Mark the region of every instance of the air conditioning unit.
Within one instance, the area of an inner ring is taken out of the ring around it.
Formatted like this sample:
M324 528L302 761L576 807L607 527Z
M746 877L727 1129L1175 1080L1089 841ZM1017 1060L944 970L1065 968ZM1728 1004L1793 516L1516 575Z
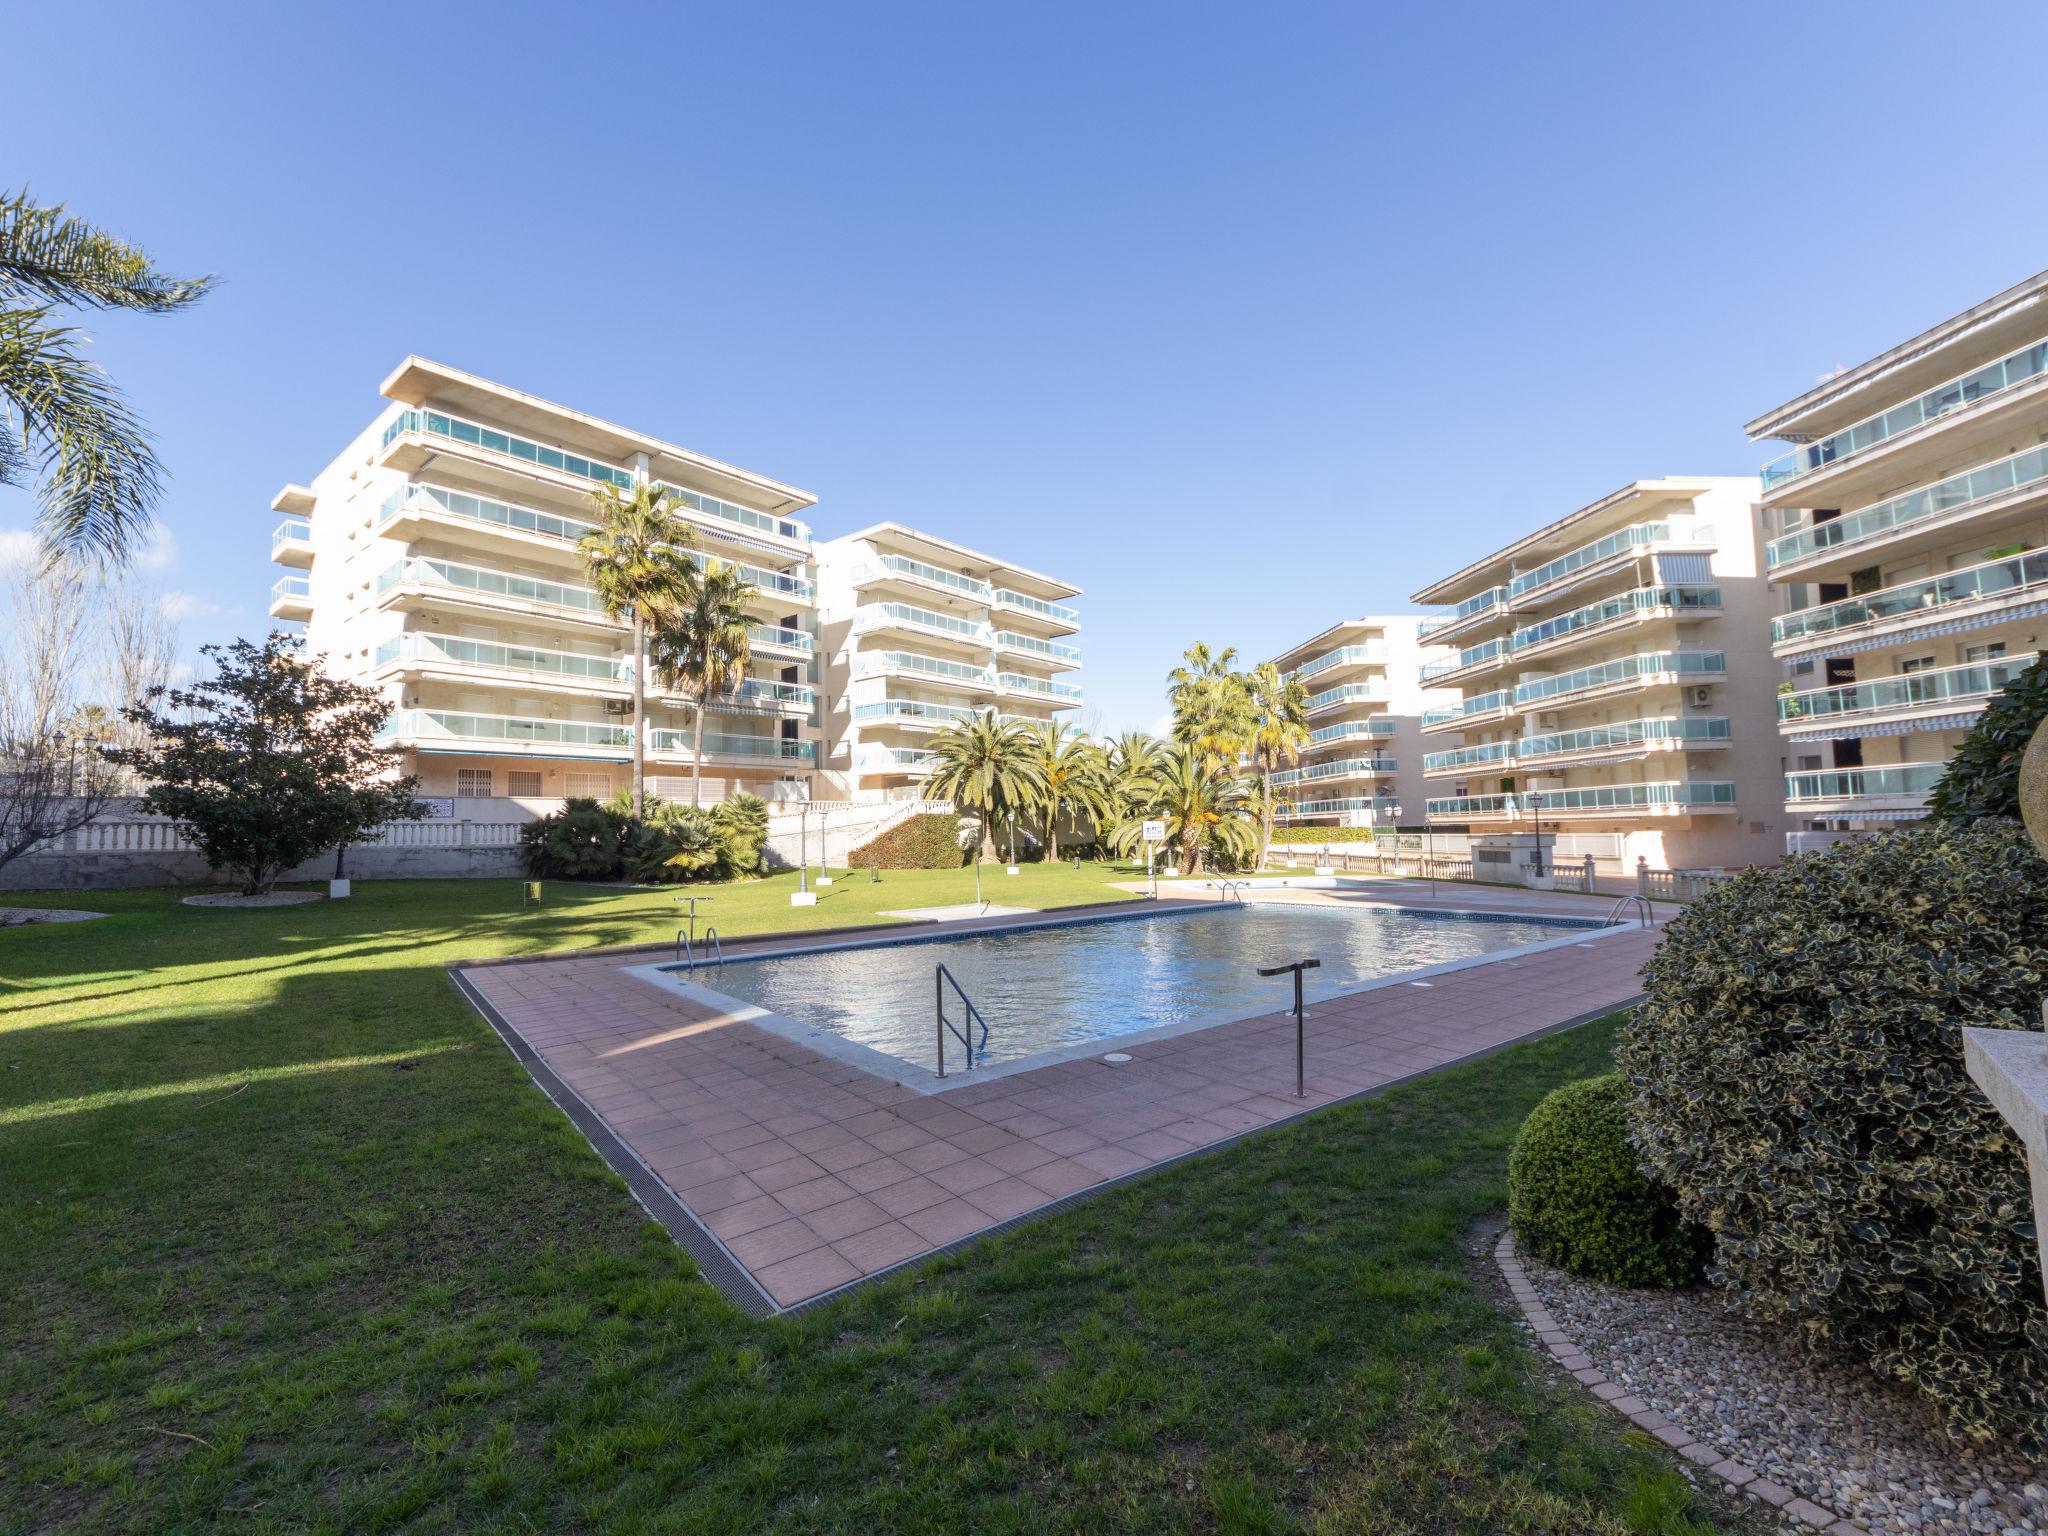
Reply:
M609 716L631 716L633 709L632 700L605 699L604 704L604 713Z
M1557 712L1546 712L1538 715L1537 720L1539 729L1550 731L1558 729L1561 717Z
M1712 688L1708 685L1695 685L1688 689L1688 701L1694 708L1704 708L1712 702Z

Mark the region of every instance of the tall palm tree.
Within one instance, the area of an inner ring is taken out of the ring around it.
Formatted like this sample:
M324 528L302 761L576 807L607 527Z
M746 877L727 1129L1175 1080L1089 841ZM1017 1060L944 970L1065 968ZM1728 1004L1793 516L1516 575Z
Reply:
M1155 812L1165 818L1169 842L1177 846L1181 874L1199 875L1211 842L1236 857L1247 853L1257 832L1247 805L1248 780L1196 747L1183 744L1171 749L1144 782Z
M682 605L700 580L687 554L695 535L676 513L670 491L642 482L624 494L610 484L596 487L591 494L597 525L578 539L577 548L606 613L615 620L630 615L632 634L632 797L636 820L646 815L645 772L645 681L649 623L654 616Z
M710 699L735 692L746 677L751 658L748 605L756 590L732 564L712 559L679 602L657 609L649 642L654 667L677 680L694 701L694 730L692 806L701 808L701 775L705 716Z
M1085 817L1098 825L1110 815L1113 801L1107 762L1101 749L1084 734L1052 719L1025 728L1043 781L1035 801L1045 827L1045 859L1050 864L1058 859L1057 824L1062 814L1078 819Z
M1043 777L1024 726L1002 723L993 708L949 725L931 740L935 760L926 780L926 794L950 800L981 817L983 833L979 861L995 862L995 823L1015 817L1021 810L1034 804L1042 791Z
M1218 762L1233 763L1246 748L1251 726L1250 706L1243 675L1232 669L1237 653L1233 646L1215 652L1204 642L1197 642L1184 653L1184 663L1169 674L1169 700L1173 713L1173 736L1176 741L1191 746Z
M1271 844L1273 810L1272 774L1280 761L1298 764L1302 750L1312 739L1306 719L1307 689L1301 681L1283 674L1275 663L1267 660L1245 675L1245 687L1250 707L1249 745L1260 780L1260 859Z
M0 484L36 487L42 543L50 554L92 554L119 564L148 527L159 490L159 466L147 433L105 371L80 355L88 336L54 318L61 307L163 313L185 308L206 295L213 278L175 279L158 270L143 251L67 213L63 205L39 206L24 192L0 195Z

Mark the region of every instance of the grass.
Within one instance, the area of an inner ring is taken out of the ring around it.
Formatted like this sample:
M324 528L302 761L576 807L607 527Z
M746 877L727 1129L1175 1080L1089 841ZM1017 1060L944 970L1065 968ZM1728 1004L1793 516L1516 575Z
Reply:
M1461 1236L1504 1203L1504 1154L1523 1113L1549 1086L1605 1068L1612 1029L1593 1025L1240 1144L791 1321L748 1320L708 1287L451 990L444 960L669 938L676 922L667 894L550 886L543 907L522 910L515 881L362 883L350 901L252 912L187 909L164 891L6 898L111 912L105 921L0 931L0 1457L0 1531L283 1531L1466 1532L1668 1536L1756 1527L1699 1503L1665 1456L1548 1374L1473 1277ZM862 921L882 908L961 901L963 871L855 873L808 910L788 907L789 877L712 893L725 934ZM1109 870L1029 867L995 899L1045 907L1103 899Z

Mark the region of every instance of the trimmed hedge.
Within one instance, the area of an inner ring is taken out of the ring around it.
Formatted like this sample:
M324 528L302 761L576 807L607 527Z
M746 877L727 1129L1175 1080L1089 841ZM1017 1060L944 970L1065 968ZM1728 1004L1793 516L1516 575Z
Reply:
M1707 1233L1680 1217L1671 1191L1649 1179L1628 1139L1626 1110L1630 1094L1628 1081L1618 1072L1565 1085L1548 1094L1527 1117L1511 1151L1508 1164L1510 1221L1520 1249L1576 1273L1620 1285L1674 1287L1693 1282L1702 1274L1710 1241Z
M1274 828L1272 845L1288 845L1297 844L1319 846L1323 844L1358 843L1370 843L1376 841L1375 829L1367 827L1331 827L1325 828L1300 827L1296 828Z
M1712 1277L1745 1310L1848 1345L1882 1375L1927 1394L1953 1436L2040 1445L2048 1434L2048 1317L2022 1147L1966 1075L1959 1034L1963 1026L2033 1029L2048 978L2048 869L2016 823L1994 820L1890 833L1723 882L1674 917L1646 971L1647 997L1624 1032L1617 1060L1631 1081L1630 1127L1654 1174L1675 1188L1681 1210L1716 1234Z
M848 868L937 869L962 867L968 857L958 843L959 817L948 813L921 813L905 820L848 853Z

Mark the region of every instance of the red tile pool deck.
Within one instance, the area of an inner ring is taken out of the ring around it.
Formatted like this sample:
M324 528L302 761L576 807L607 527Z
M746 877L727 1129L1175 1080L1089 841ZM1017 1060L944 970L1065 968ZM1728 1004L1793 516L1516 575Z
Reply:
M1639 995L1638 972L1658 940L1655 931L1632 930L1439 974L1425 986L1398 981L1310 1006L1306 1099L1295 1098L1293 1015L1281 1011L1124 1047L1132 1060L1115 1066L1093 1055L979 1080L967 1074L938 1094L901 1085L664 990L627 969L666 957L645 952L463 967L461 980L715 1241L756 1296L727 1287L757 1311L793 1307L1072 1195L1315 1109L1613 1008ZM1433 905L1505 912L1596 915L1605 905L1444 885ZM1428 907L1418 882L1391 882L1372 897ZM1278 899L1350 902L1359 895L1289 890ZM1058 914L945 925L944 930L999 928ZM802 938L787 935L730 946L729 955Z

